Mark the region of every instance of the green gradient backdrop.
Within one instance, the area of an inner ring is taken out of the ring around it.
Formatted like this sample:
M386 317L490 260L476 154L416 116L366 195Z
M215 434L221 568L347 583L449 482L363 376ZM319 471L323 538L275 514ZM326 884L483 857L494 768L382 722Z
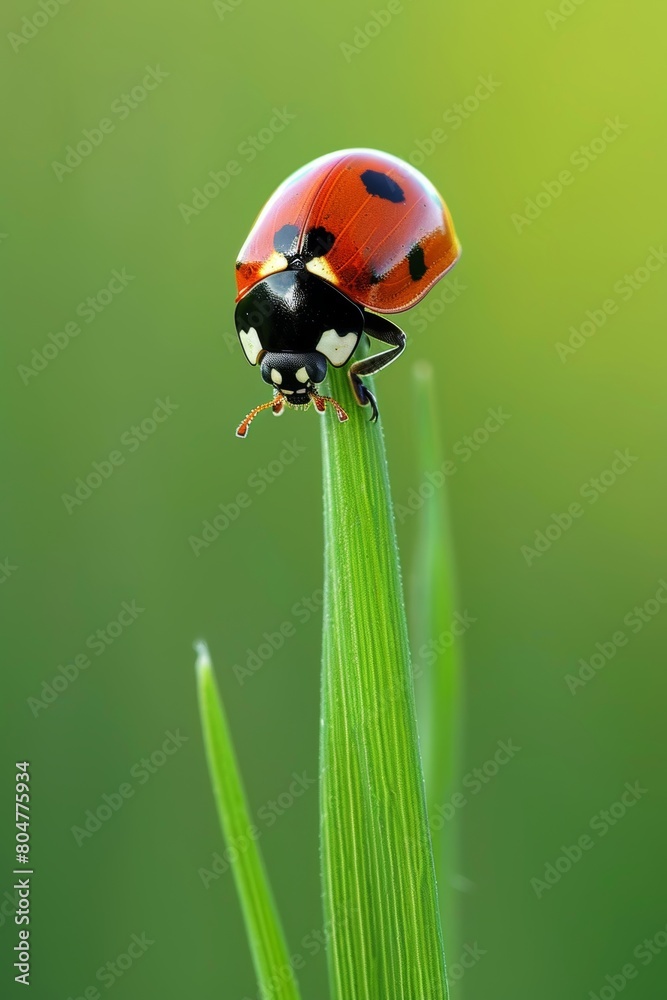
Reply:
M407 0L364 49L348 50L373 9L351 3L225 4L68 3L24 44L11 39L41 7L10 0L2 16L6 167L0 220L4 317L2 530L0 555L13 568L0 587L4 651L1 793L9 806L14 759L29 758L33 772L33 993L42 1000L79 998L136 933L155 942L121 977L96 984L115 998L254 998L254 978L231 876L224 872L205 889L200 873L222 849L198 735L191 642L202 635L210 642L292 950L304 956L303 997L325 996L325 959L312 934L320 929L316 794L312 786L278 817L267 804L289 789L293 772L313 778L317 768L319 617L302 609L322 585L319 429L314 415L257 420L246 443L232 435L238 420L266 393L231 338L234 257L263 201L288 173L324 151L364 144L408 158L439 128L438 142L420 164L448 200L464 246L457 296L437 290L406 321L410 351L378 381L396 502L420 486L407 382L412 361L429 356L439 375L443 440L458 469L449 482L460 573L461 609L478 619L466 635L467 732L462 775L491 758L500 739L522 749L458 814L464 841L462 939L485 953L452 989L467 1000L587 998L629 961L640 971L624 990L628 1000L656 997L667 972L667 953L645 965L632 951L667 926L664 892L658 890L666 834L657 746L664 727L666 609L634 634L623 618L654 595L667 572L664 526L664 266L631 295L617 287L666 239L664 15L655 5L588 0L557 22L541 2L438 5ZM145 611L71 685L35 716L28 703L132 599ZM22 379L22 366L124 267L134 280L38 374ZM253 502L196 558L187 539L242 490ZM631 639L592 680L572 694L564 678L621 628ZM588 830L596 846L539 899L531 881ZM61 496L117 448L126 459L86 502L68 513ZM135 794L80 847L71 830L128 780ZM585 513L529 566L521 550L577 499ZM106 116L115 128L72 172L58 179L52 165ZM178 208L233 158L243 169L187 224ZM242 685L232 670L285 621L296 632ZM605 836L590 831L591 820L637 780L648 791ZM585 483L611 466L617 448L638 459L594 504L579 495ZM563 362L556 348L610 297L619 308ZM483 424L489 408L502 407L511 418L466 462L456 444ZM122 119L111 105L143 79L149 65L169 75ZM122 436L167 397L179 408L139 446ZM148 781L135 766L178 728L188 739ZM519 233L513 217L568 168L572 179ZM0 932L2 991L16 992L9 963L15 932L4 895ZM294 117L252 161L242 143L269 126L276 106ZM628 127L582 170L577 150L600 136L609 117ZM303 449L262 492L254 475L278 460L285 439ZM493 79L492 93L463 120L453 108L476 91L480 76ZM417 519L407 516L399 527L404 566L409 571ZM3 893L11 886L9 840L0 869Z

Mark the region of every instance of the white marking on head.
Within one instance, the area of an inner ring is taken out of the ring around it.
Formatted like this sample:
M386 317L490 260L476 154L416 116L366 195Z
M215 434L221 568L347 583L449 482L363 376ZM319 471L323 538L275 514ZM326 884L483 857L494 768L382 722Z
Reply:
M251 327L248 331L239 331L240 341L245 354L251 364L256 365L258 356L263 349L258 336L256 329Z
M307 383L309 380L309 376L306 368L302 367L296 371L296 379L303 383Z
M274 368L271 371L271 378L274 384L279 385L282 383L282 376L280 372Z
M360 335L356 333L351 332L341 336L336 330L332 329L324 332L316 346L316 350L323 354L330 361L334 367L339 367L346 363L353 353L357 345Z
M294 392L293 390L285 389L281 389L281 393L284 394L293 394Z
M307 392L307 390L306 388L303 388L296 390L297 395L298 394L302 394Z

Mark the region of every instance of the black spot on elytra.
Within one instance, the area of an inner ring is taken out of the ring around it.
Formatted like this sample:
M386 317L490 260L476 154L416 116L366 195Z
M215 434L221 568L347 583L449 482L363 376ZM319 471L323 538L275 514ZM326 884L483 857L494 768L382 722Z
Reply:
M413 281L419 281L425 275L427 268L424 256L424 252L421 246L417 245L412 247L407 256L410 275Z
M299 233L299 229L296 225L286 224L281 227L274 235L274 249L278 252L288 256L296 253Z
M373 196L377 196L384 199L395 203L399 203L405 201L405 196L401 187L386 174L375 170L368 169L361 174L361 179L368 193Z
M317 257L325 256L332 247L335 241L335 236L323 227L312 227L305 237L303 253L306 258L311 259Z
M369 284L372 285L378 284L382 281L382 277L372 272L369 279Z

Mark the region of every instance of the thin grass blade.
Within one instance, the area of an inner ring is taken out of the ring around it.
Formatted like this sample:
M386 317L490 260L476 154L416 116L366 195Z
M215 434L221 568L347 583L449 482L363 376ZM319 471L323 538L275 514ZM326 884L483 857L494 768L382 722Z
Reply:
M449 950L457 948L457 883L460 878L457 815L451 816L451 797L456 790L460 749L462 706L462 669L460 640L452 631L457 609L454 555L448 508L445 457L438 434L438 418L433 370L429 362L419 362L413 367L420 481L429 485L419 515L419 528L410 604L410 618L413 643L419 727L423 756L428 812L433 841L445 941Z
M299 1000L299 992L293 973L286 944L262 859L252 829L252 825L223 705L218 692L207 647L204 643L198 643L196 665L199 702L205 748L214 796L224 837L228 844L238 845L232 867L240 899L261 996L273 1000Z

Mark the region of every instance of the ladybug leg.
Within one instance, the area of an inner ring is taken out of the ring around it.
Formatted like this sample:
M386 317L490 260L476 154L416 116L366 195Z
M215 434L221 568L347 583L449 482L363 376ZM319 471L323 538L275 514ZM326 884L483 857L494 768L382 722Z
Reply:
M384 368L398 357L406 347L406 337L402 330L393 323L383 317L365 312L365 332L370 336L386 344L391 345L391 349L361 360L351 365L348 374L358 402L361 406L370 405L372 412L370 420L374 422L378 417L378 407L374 396L361 380L361 376L374 374Z
M372 410L370 420L371 422L375 422L378 418L379 413L375 396L363 383L358 374L350 369L349 376L356 399L360 406L370 405Z

